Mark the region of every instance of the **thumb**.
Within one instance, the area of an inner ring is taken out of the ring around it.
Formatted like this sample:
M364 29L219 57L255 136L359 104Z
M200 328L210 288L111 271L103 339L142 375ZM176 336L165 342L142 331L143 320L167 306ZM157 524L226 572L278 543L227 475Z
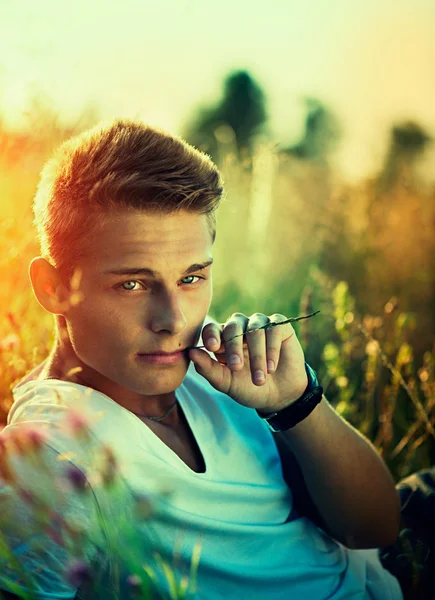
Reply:
M230 371L226 365L220 363L212 358L206 351L196 349L189 351L189 358L193 361L196 371L206 379L213 387L219 391L226 393L225 390L226 387L225 382L225 370Z

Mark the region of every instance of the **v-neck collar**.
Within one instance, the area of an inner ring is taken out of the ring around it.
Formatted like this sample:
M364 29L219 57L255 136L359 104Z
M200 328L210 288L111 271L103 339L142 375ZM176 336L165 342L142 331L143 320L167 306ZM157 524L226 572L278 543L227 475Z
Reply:
M209 477L208 457L204 449L206 445L201 434L201 429L198 425L198 412L201 408L186 388L185 381L189 374L189 369L182 383L176 390L176 397L203 461L205 468L204 472L197 472L192 469L168 446L159 437L145 422L136 415L99 390L80 384L53 378L41 380L33 380L16 386L12 391L17 400L33 388L37 388L44 385L50 388L66 387L85 391L89 398L98 399L97 407L94 402L86 403L86 407L92 414L104 412L104 404L108 403L114 413L118 412L135 424L135 428L139 443L143 435L151 441L153 446L159 448L158 455L173 467L197 477ZM73 407L73 403L66 401L65 405ZM10 412L13 412L13 405Z

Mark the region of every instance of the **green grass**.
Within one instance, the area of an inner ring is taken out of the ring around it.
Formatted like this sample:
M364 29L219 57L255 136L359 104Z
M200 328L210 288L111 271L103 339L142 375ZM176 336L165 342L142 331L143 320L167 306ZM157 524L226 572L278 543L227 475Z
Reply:
M350 186L337 180L331 185L331 174L311 164L274 155L272 147L262 147L251 170L230 157L221 165L228 195L218 212L218 232L214 250L212 316L223 323L233 312L279 314L294 317L321 310L317 316L294 324L308 362L316 369L326 395L337 410L375 444L397 480L414 471L434 464L435 453L434 414L435 399L434 282L435 235L429 224L435 222L434 191L401 185L379 192L375 179ZM3 130L4 148L19 146L19 152L0 155L1 206L0 211L0 303L3 317L0 321L0 422L4 422L12 401L11 386L47 356L53 340L53 318L40 307L33 296L28 276L28 263L39 252L31 224L31 204L39 172L52 147L71 132L40 130L37 137L14 139L14 134ZM167 563L160 564L170 581L173 598L182 598L187 581L176 581ZM142 568L132 562L133 575Z

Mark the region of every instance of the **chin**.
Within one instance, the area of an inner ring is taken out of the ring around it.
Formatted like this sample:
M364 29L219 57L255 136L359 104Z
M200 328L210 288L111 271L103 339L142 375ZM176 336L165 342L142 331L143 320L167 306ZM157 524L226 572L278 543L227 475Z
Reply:
M139 394L148 395L161 395L175 391L182 383L187 373L188 365L184 364L165 373L163 371L161 374L153 373L138 377L128 378L124 387Z

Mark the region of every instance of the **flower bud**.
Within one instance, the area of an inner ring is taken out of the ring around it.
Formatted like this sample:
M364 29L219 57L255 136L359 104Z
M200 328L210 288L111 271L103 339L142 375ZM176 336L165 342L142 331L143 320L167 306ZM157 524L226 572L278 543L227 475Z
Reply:
M79 492L86 490L88 486L88 482L85 474L78 468L75 465L71 464L66 467L66 476L68 480L74 489Z
M91 573L90 568L88 564L81 560L77 560L69 564L67 575L67 579L75 588L79 588L84 582L90 579Z

